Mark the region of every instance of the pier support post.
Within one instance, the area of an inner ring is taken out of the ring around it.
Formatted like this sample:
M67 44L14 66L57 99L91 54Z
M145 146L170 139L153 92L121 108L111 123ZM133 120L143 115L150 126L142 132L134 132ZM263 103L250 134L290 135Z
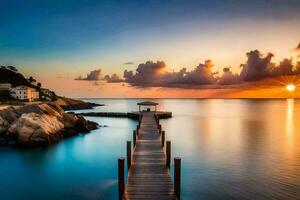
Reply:
M176 195L178 199L180 199L181 187L181 158L179 157L175 157L174 160L174 189L175 195Z
M122 157L121 156L118 160L118 184L119 196L119 200L121 200L123 196L125 189L124 174L124 163L125 159Z
M155 120L158 127L159 124L159 118L157 114L153 115L155 116Z
M158 127L159 130L159 134L161 134L161 125L160 123Z
M164 147L165 141L165 131L162 131L161 139L162 147Z
M170 168L171 158L171 141L167 141L166 144L166 165L169 169Z
M136 145L136 143L137 135L135 129L133 132L133 147L137 146Z
M127 141L127 165L128 171L130 169L131 163L131 141Z
M137 125L137 130L136 131L138 136L139 132L140 125Z
M142 115L143 117L142 113L139 117L139 125L141 125L142 119Z

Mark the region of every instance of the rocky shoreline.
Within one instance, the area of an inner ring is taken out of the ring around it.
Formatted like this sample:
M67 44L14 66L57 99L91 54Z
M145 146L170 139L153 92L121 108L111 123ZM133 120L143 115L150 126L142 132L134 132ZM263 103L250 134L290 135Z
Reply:
M63 109L66 111L69 110L76 110L89 109L93 109L95 107L100 106L104 106L104 104L98 104L94 103L86 102L79 100L78 100L67 98L60 97L54 102L58 105Z
M81 133L87 133L92 130L97 129L98 125L97 123L86 120L84 118L73 113L65 113L63 109L70 108L79 108L78 105L73 106L69 103L69 107L62 107L59 103L55 102L56 103L45 103L15 107L9 107L0 111L0 146L10 146L31 148L34 147L47 146L56 142L64 138L80 134ZM82 103L83 106L86 103Z

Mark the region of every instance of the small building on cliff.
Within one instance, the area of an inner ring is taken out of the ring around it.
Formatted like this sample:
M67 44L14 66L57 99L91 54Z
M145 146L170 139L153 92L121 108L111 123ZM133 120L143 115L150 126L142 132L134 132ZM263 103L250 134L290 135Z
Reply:
M34 88L26 86L19 86L12 88L10 91L11 96L14 98L19 100L32 101L39 99L39 92Z

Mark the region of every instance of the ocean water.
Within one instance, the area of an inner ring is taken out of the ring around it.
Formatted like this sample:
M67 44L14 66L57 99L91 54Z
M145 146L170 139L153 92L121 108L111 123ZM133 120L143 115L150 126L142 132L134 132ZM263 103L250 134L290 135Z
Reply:
M160 121L166 133L166 138L172 142L172 157L179 155L182 159L182 199L213 199L300 199L300 100L237 100L207 99L200 100L192 99L157 99L159 110L173 111L173 118ZM108 125L85 135L82 135L66 139L50 147L31 150L20 150L8 148L0 148L0 199L6 200L15 199L45 200L50 199L117 199L117 157L125 156L126 141L131 140L132 132L136 126L136 121L128 119L87 117L103 125ZM103 107L98 107L93 111L109 111L124 112L138 110L136 103L142 100L134 99L85 99L88 101L107 104ZM92 111L90 110L82 110L81 112ZM173 173L173 165L170 172Z

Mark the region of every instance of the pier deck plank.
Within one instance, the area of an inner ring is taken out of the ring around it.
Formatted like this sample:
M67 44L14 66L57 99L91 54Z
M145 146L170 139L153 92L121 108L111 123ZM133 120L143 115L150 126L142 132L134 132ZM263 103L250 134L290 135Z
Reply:
M133 157L131 166L128 175L128 179L125 190L124 199L130 200L133 199L145 199L168 200L172 200L177 198L174 194L174 188L173 183L170 176L169 171L166 166L166 156L164 150L161 146L160 134L155 119L153 112L144 112L143 115L137 141L136 142L136 146L133 152Z

